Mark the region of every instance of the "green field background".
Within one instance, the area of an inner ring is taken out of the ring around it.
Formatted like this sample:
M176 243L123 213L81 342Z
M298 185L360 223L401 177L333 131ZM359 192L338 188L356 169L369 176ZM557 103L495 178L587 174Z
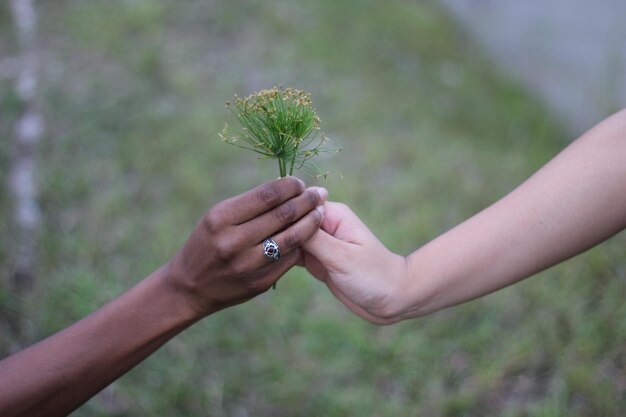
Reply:
M505 195L573 139L550 111L500 71L434 1L356 0L287 1L43 0L39 2L39 46L42 59L40 101L48 125L38 153L38 178L43 214L36 290L24 298L0 289L0 354L7 355L17 344L5 318L18 311L26 324L27 340L36 341L72 323L119 294L168 260L183 242L200 216L213 204L277 176L277 165L221 143L217 135L232 116L223 104L235 94L243 95L279 84L309 91L331 145L344 148L339 155L319 162L331 171L327 179L303 178L329 189L330 199L347 202L391 250L405 255ZM215 314L185 332L77 411L74 416L338 416L534 416L623 416L626 408L626 237L621 235L587 253L504 291L431 316L384 327L372 325L350 314L320 283L301 270L291 270L273 290L246 304ZM20 110L11 82L0 79L0 273L7 278L12 262L11 198L6 188L11 128ZM17 49L6 2L0 3L0 53L10 55Z

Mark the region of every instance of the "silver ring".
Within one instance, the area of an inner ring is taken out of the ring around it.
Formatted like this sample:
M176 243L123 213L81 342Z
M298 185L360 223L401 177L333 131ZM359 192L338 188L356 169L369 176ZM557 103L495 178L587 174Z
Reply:
M271 259L276 260L280 259L280 250L278 244L270 237L269 237L264 241L263 246L263 252L265 256Z

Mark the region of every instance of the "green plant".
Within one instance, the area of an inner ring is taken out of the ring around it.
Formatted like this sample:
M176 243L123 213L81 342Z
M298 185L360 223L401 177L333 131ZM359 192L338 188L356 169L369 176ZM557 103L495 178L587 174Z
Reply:
M307 174L315 176L326 176L327 172L308 160L323 152L336 152L340 149L322 147L328 139L320 130L320 120L313 107L310 95L303 91L291 88L275 87L241 98L235 96L234 103L227 102L225 106L233 112L242 127L241 131L234 131L226 124L220 136L223 141L238 147L254 151L264 157L278 160L280 177L293 174L294 169L305 168Z

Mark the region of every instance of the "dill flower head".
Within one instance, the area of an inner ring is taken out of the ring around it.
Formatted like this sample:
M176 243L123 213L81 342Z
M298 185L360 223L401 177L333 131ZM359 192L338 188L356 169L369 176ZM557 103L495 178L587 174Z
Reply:
M310 95L303 91L292 88L274 87L250 95L244 98L235 97L233 103L227 101L226 106L232 111L241 125L242 130L233 130L226 124L220 136L223 141L242 148L251 150L265 157L278 160L280 176L292 175L295 169L304 168L308 174L325 177L327 173L317 165L309 161L314 156L324 152L336 152L340 150L323 147L324 143L328 140L320 130L320 120L313 107Z

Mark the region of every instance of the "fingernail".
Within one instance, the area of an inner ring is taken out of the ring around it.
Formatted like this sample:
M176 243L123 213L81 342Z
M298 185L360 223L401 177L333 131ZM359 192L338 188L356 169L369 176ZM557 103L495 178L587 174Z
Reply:
M295 177L293 177L297 179L302 186L303 187L307 188L306 187L306 186L305 182L302 179Z
M314 209L316 210L323 216L325 212L325 206L323 205L319 205L321 206L318 206Z
M322 187L317 187L317 191L322 201L326 201L326 200L328 196L328 191L326 188Z

